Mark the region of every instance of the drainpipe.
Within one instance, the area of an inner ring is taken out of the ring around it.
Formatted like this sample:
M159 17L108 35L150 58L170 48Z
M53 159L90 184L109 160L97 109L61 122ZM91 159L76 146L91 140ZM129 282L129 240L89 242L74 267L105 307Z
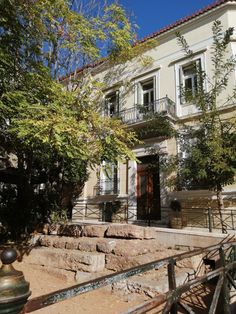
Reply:
M126 207L127 218L126 220L128 224L128 210L129 194L128 196L129 190L129 161L130 160L126 159L126 196L127 194Z

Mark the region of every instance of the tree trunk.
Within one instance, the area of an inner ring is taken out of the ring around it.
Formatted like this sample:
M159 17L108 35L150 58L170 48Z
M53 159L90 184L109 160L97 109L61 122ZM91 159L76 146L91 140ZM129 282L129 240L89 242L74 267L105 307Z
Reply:
M32 205L33 193L33 189L31 181L32 169L32 155L30 154L27 156L22 157L18 165L18 166L24 173L25 174L22 180L17 185L17 194L16 215L17 219L16 220L17 225L16 229L17 233L27 232L26 228L29 227L31 215ZM25 160L26 165L27 163L27 167L25 170L25 166L23 160Z
M220 186L221 187L217 187L216 193L217 195L217 199L218 209L220 220L222 233L227 233L227 227L225 223L224 222L222 212L224 209L224 205L222 193L222 187Z

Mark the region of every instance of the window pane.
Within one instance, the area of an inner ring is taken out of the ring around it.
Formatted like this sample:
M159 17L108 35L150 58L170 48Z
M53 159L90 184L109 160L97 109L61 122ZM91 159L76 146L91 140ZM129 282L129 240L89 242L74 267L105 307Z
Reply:
M196 74L196 64L194 63L195 64L191 64L183 67L183 72L184 76L195 74Z
M153 81L145 83L142 84L143 88L143 91L152 90L153 90Z
M150 100L149 102L149 93L145 93L144 95L143 93L143 104L145 105L149 104Z
M192 82L192 78L189 78L185 79L185 88L188 90L192 90L193 86Z
M113 92L115 93L112 93L106 96L105 101L106 107L106 111L107 115L112 116L116 113L118 112L118 108L119 104L118 103L118 99L117 92Z

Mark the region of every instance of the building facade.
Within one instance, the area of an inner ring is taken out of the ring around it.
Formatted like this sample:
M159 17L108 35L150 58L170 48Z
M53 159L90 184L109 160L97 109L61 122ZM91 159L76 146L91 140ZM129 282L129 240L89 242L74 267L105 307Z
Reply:
M194 64L198 63L207 74L211 77L211 60L212 26L215 20L221 21L224 30L230 27L236 27L236 1L226 1L218 1L199 11L172 24L142 40L141 42L152 38L156 40L156 45L144 53L144 57L151 61L145 62L140 58L135 58L122 65L116 65L111 68L100 66L96 68L95 78L106 84L104 94L103 113L113 118L120 118L125 127L134 129L139 133L143 143L134 148L134 152L139 162L129 160L125 163L120 163L112 165L105 161L95 171L91 169L89 178L85 185L83 193L76 201L73 212L73 220L84 219L95 219L105 221L132 221L149 219L161 222L166 222L169 205L172 199L178 198L183 206L192 206L196 200L204 207L205 200L215 198L214 193L200 190L192 191L175 191L166 187L164 175L159 166L159 158L163 155L174 155L178 153L178 146L175 139L164 135L159 132L145 131L155 118L157 114L170 123L173 128L179 128L182 123L196 123L200 113L196 105L185 101L181 95L180 86L184 86L193 94L196 89L196 72ZM224 196L229 207L236 205L236 184L224 188ZM193 52L193 56L191 60L177 43L176 32L180 32L185 38ZM218 107L225 118L235 116L236 112L236 104ZM231 76L227 89L222 95L222 100L231 94L236 84L236 70ZM229 48L229 53L236 55L236 31L235 29ZM209 88L206 83L205 90Z

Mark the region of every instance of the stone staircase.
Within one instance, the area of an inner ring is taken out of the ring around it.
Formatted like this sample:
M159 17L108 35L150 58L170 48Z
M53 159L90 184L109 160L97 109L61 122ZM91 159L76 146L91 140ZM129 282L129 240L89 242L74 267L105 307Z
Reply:
M108 274L126 269L176 254L182 251L163 247L158 240L155 228L151 228L125 224L108 224L106 225L59 225L48 228L47 234L41 235L37 235L37 245L32 250L29 255L24 255L23 262L29 264L39 265L48 271L52 270L52 273L68 274L69 278L73 277L76 281L81 283ZM113 285L113 290L121 292L125 294L132 293L142 293L151 296L168 290L168 283L166 266L158 270L154 270L144 274L132 277L124 281ZM187 277L187 272L192 272L201 259L194 257L186 260L176 267L177 271L177 283L182 283Z

